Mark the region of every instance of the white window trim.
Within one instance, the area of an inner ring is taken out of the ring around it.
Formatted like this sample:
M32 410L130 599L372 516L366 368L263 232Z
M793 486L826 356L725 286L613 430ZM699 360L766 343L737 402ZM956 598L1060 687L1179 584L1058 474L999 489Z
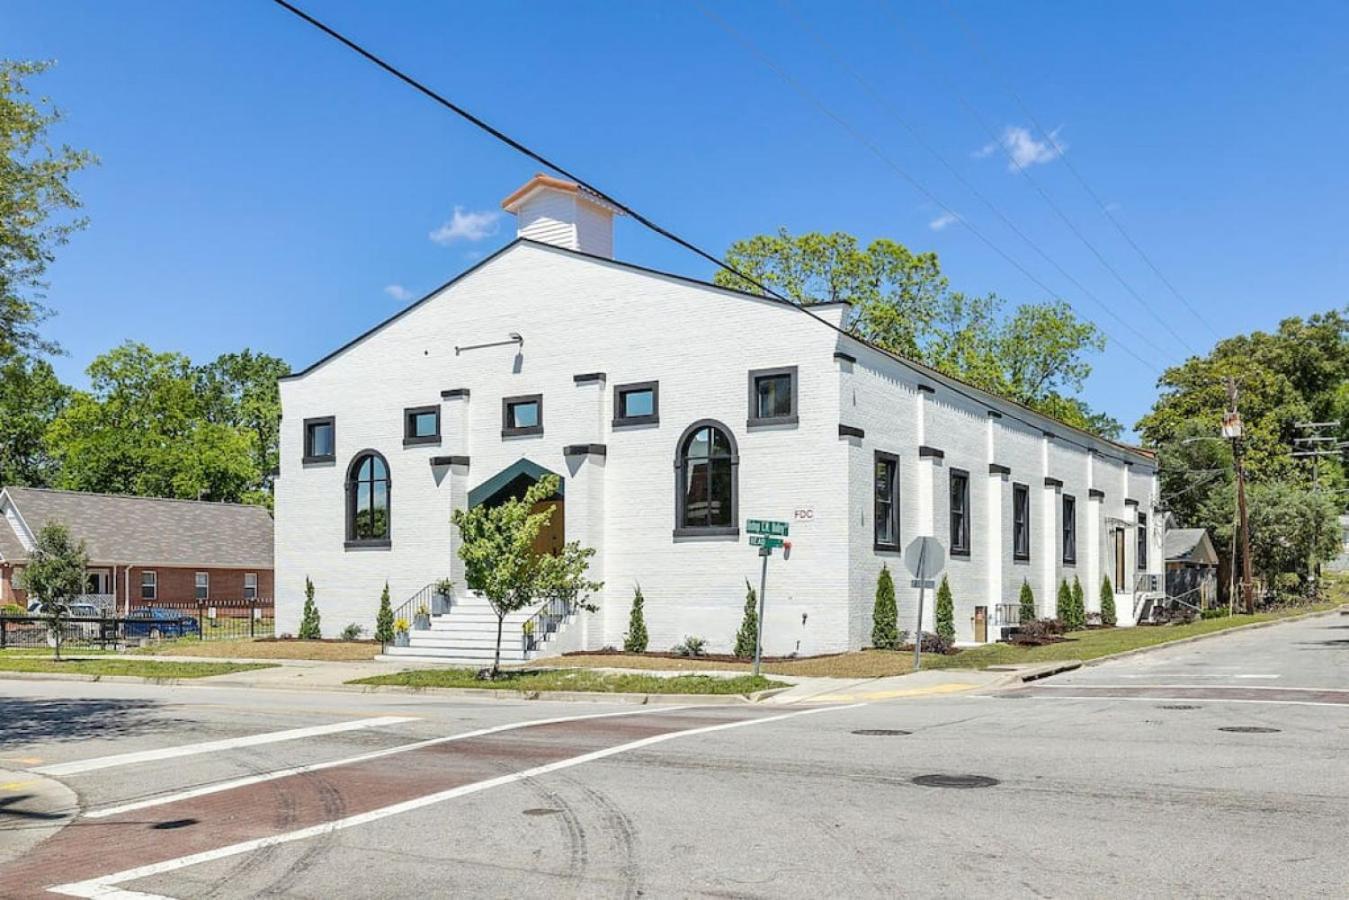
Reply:
M205 601L210 599L210 579L209 572L194 572L194 598L200 601ZM198 579L205 577L205 597L196 597L197 590L203 586L198 583Z
M258 595L258 578L257 573L244 573L243 582L243 587L244 599L257 599ZM250 596L249 592L251 587L252 593ZM253 581L250 586L250 579Z
M147 600L152 601L157 600L157 571L153 570L142 570L141 574L140 593L140 599L143 601ZM146 585L146 576L149 576L149 586L151 589L151 596L147 598L143 595Z

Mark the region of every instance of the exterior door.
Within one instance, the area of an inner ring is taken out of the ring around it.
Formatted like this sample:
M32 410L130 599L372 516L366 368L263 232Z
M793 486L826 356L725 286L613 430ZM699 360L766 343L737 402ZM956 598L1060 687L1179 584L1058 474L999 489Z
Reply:
M538 502L530 512L537 513L552 508L552 514L548 523L540 532L534 542L533 549L536 554L545 554L556 555L561 552L565 541L565 516L564 501L560 499L551 499Z
M976 606L974 610L973 622L974 640L979 643L983 643L987 642L987 606Z
M1126 541L1125 530L1116 528L1113 532L1114 538L1115 572L1113 586L1116 592L1125 592L1126 567L1125 563Z

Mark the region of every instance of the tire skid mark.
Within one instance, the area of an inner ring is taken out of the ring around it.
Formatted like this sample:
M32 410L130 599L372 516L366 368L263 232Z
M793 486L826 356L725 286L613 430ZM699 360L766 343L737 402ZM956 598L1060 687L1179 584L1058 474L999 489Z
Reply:
M566 776L567 780L583 792L588 799L600 809L620 857L619 870L624 888L624 898L635 898L643 894L640 866L637 856L637 846L638 842L636 830L629 816L606 794L574 777Z

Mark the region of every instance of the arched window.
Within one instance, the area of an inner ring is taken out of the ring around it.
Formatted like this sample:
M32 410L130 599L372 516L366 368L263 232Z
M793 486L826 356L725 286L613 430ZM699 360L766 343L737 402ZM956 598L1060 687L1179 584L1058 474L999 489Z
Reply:
M677 447L676 470L676 519L675 536L738 535L738 456L734 439L726 426L712 420L703 420L693 424L684 433Z
M387 462L378 452L362 451L353 461L348 471L346 486L346 543L348 547L386 547L390 545L390 480Z

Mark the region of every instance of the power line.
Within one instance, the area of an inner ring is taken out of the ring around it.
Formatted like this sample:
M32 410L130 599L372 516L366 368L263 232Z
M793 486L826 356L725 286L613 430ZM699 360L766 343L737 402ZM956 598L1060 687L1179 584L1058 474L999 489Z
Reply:
M1119 233L1178 301L1216 338L1222 338L1219 333L1179 291L1128 232L1102 199L1091 187L1070 159L1060 151L1060 157L1069 171ZM991 57L976 38L973 30L949 1L945 0L944 5L970 44L988 67L993 68ZM1004 76L1001 80L1003 86L1039 133L1057 149L1058 145L1051 133L1044 128L1009 82Z
M953 218L979 240L1054 300L1060 296L1042 280L934 194L929 189L900 166L873 141L802 85L789 73L740 32L698 0L693 1L700 11L758 59L822 114L833 121L874 155L912 188ZM1159 374L1158 369L1123 343L1107 333L1109 337L1127 353L1152 373ZM1103 305L1107 312L1118 318L1109 307Z
M837 65L851 76L875 102L909 133L916 143L941 163L955 179L1002 221L1004 225L1081 292L1104 310L1125 328L1147 345L1150 339L1117 314L1096 295L1051 257L975 186L943 155L924 138L921 132L896 110L875 86L850 65L824 37L802 17L789 0L779 0L779 4Z

